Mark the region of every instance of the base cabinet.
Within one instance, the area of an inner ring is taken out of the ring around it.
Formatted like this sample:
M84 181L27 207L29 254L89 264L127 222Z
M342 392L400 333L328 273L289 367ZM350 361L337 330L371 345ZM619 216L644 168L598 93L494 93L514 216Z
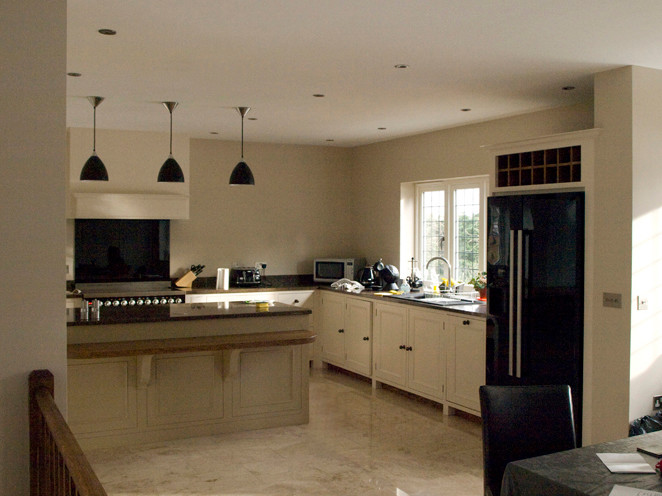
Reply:
M320 299L320 323L321 357L322 361L341 367L365 376L370 376L372 369L372 302L341 293L322 292Z
M479 387L485 384L486 356L486 333L485 320L471 317L467 318L453 316L448 318L447 347L448 351L447 388L446 398L450 406L457 407L480 416Z
M374 347L375 351L374 368L374 380L396 386L435 400L440 401L444 399L445 371L445 360L443 342L445 316L443 312L406 307L402 305L386 304L375 304Z
M106 447L261 428L308 423L308 349L305 344L208 352L182 353L101 359L68 360L68 423L83 448Z

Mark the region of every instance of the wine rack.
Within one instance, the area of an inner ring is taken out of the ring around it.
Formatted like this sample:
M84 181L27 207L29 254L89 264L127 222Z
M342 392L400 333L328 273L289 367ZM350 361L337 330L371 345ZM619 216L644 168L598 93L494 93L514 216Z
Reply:
M581 145L547 149L500 155L496 156L496 181L497 187L508 187L581 182Z

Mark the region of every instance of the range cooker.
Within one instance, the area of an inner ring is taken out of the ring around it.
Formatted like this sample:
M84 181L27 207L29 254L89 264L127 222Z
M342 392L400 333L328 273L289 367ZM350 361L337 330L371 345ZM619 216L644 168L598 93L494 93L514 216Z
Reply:
M185 302L185 291L171 289L169 285L144 283L124 283L122 284L113 284L77 285L77 289L81 291L84 302L83 306L94 307L137 307L172 304L180 304Z
M185 292L173 290L165 293L161 292L158 294L134 294L130 295L124 294L120 295L112 294L102 294L98 295L85 293L84 300L88 302L90 306L94 300L98 301L99 305L107 307L112 306L149 306L154 305L177 304L185 303Z

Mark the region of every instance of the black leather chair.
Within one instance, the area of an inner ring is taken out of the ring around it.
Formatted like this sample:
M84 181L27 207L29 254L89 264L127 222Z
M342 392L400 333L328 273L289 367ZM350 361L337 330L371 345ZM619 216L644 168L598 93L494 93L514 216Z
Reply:
M483 440L484 484L486 496L500 496L501 484L505 467L509 462L575 448L576 442L570 387L566 385L536 385L532 386L480 386L480 394Z

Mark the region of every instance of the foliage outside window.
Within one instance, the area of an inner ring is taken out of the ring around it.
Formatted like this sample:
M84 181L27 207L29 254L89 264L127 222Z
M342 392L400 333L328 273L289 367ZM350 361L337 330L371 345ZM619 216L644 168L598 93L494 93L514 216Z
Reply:
M442 256L450 261L453 269L452 280L467 282L484 268L483 240L486 199L487 178L476 178L442 181L417 184L417 252L422 269L434 257ZM435 270L440 279L447 277L447 268L443 262L433 262L429 269ZM424 272L424 278L429 277Z

